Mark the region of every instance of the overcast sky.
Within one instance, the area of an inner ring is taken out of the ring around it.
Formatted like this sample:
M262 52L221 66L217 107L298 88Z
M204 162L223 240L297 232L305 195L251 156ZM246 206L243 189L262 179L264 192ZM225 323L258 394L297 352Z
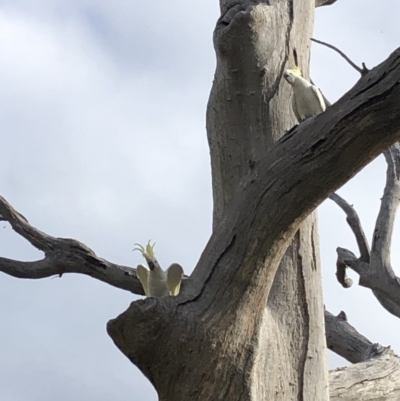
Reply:
M205 130L205 111L215 66L212 33L219 10L217 0L189 2L183 0L143 2L88 0L0 0L0 194L7 199L37 227L54 236L76 238L95 250L98 255L114 262L134 266L141 261L140 254L131 252L134 242L145 243L150 238L157 243L156 253L163 266L178 261L190 274L211 233L212 202L209 154ZM135 296L86 277L69 275L37 281L22 281L0 274L0 397L2 401L42 401L127 400L156 401L158 397L149 382L116 348L106 333L106 323L127 308ZM382 3L370 0L338 0L337 4L317 10L314 37L332 43L347 53L355 62L372 67L384 60L400 43L399 0L386 0ZM319 208L325 299L326 307L335 314L345 310L351 323L372 341L388 345L400 352L399 320L383 310L369 291L358 286L344 291L335 280L335 247L342 246L357 252L355 240L346 224L344 213L328 200ZM385 160L381 156L339 191L359 212L366 231L371 238L385 176ZM354 85L359 76L336 53L313 44L311 76L333 102ZM0 256L23 260L36 260L41 254L11 230L8 224L0 224ZM392 259L395 270L400 263L400 231L397 223ZM346 362L330 354L330 367L342 366Z

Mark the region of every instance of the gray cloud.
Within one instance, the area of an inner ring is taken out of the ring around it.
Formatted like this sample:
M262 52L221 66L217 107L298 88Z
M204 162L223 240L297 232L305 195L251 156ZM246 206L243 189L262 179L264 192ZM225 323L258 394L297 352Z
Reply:
M205 109L215 64L212 42L212 30L218 15L218 2L209 0L189 5L181 0L172 5L158 0L154 3L90 1L13 1L1 1L0 27L0 121L1 127L0 192L37 227L53 235L79 239L104 257L116 262L134 266L141 261L140 254L131 252L134 242L157 241L156 253L164 266L174 261L182 263L188 273L193 269L211 233L212 198L208 148L205 132ZM73 276L29 282L0 275L0 396L4 401L61 400L157 400L156 394L147 380L115 347L105 332L106 322L123 311L136 297L85 277ZM394 19L400 9L396 0L387 0L384 8L371 1L355 0L350 3L340 0L335 5L317 11L315 37L336 44L357 62L365 61L370 68L383 60L398 44L399 28ZM343 290L334 279L335 247L342 246L357 250L342 213L333 203L325 202L320 209L322 256L326 306L335 314L344 309L352 323L373 341L399 348L396 336L399 321L385 312L366 289ZM382 190L385 166L383 160L377 160L339 192L356 206L370 235ZM335 100L352 86L359 77L336 54L313 43L312 76L330 99ZM0 255L23 260L32 260L42 256L4 224L0 224ZM393 265L398 265L400 255L394 250ZM344 363L331 357L331 367Z

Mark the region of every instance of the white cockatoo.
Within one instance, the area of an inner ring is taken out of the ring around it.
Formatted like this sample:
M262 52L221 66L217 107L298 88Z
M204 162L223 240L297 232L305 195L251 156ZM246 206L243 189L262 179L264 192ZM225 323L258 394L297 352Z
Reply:
M322 113L326 108L325 102L319 89L314 85L302 77L301 71L298 67L286 70L283 76L293 89L292 104L293 111L299 123L302 122L308 118Z
M175 296L179 294L183 273L183 269L179 264L175 263L171 264L167 270L163 271L154 255L154 248L155 244L151 245L149 241L146 247L136 244L134 244L138 247L133 249L140 251L146 260L148 268L140 264L137 267L136 271L145 293L146 297L163 297L169 295Z

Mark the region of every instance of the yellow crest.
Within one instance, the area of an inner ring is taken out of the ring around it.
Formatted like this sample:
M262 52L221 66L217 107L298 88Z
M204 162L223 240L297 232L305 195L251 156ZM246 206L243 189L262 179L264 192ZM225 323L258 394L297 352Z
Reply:
M300 68L297 66L294 67L294 68L287 70L289 71L295 74L295 75L302 76L302 72Z
M147 259L154 259L154 250L155 242L152 246L150 243L151 240L149 240L147 245L144 248L142 245L135 243L137 244L133 244L137 246L137 247L133 249L133 251L137 250L142 253L143 256Z

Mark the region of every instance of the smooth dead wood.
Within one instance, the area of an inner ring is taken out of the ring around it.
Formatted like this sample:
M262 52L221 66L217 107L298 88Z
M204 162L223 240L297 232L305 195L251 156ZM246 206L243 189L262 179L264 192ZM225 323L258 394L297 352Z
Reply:
M363 400L368 401L392 401L400 399L400 359L389 347L385 347L377 343L373 343L357 331L347 320L346 314L342 311L337 317L325 310L325 321L327 332L327 340L328 348L354 364L350 366L329 371L330 400L345 401Z
M330 401L352 401L356 400L371 401L398 401L400 398L400 358L389 349L386 349L381 355L363 362L334 370L330 372L329 376L330 396Z
M328 197L340 206L345 212L347 217L346 220L355 235L360 253L359 261L369 263L370 257L370 248L358 215L352 205L349 204L337 194L333 193ZM353 282L352 279L347 276L347 266L345 261L347 254L345 256L341 251L336 264L337 268L336 275L339 282L344 288L348 288L352 286Z
M345 212L347 217L346 220L353 232L356 238L357 243L361 254L360 260L365 262L369 262L370 258L370 248L365 233L363 229L358 215L352 205L348 204L345 200L338 195L339 194L334 193L329 196L329 198L339 205Z
M347 221L356 238L361 256L357 258L351 251L343 248L337 248L337 263L338 269L337 274L339 281L345 287L349 287L350 280L346 274L346 268L350 268L360 275L359 285L370 288L383 307L395 316L400 317L400 278L396 276L391 266L390 255L391 241L395 217L400 201L400 144L395 142L384 154L387 164L386 182L381 204L374 231L372 249L370 249L359 218L354 208L337 194L330 195L330 199L340 206L347 216Z
M346 314L342 311L336 316L325 310L325 321L327 336L327 345L329 349L352 363L364 362L372 358L382 355L388 348L376 343L373 343L361 334L348 322Z
M315 3L315 7L318 7L331 5L335 3L336 3L337 0L316 0Z

